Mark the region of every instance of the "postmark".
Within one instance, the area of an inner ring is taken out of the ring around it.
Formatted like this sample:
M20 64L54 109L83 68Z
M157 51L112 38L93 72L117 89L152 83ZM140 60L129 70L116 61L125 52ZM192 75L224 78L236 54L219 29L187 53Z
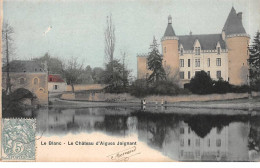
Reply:
M9 161L22 161L31 160L29 161L35 160L35 141L36 123L36 119L2 119L2 160Z

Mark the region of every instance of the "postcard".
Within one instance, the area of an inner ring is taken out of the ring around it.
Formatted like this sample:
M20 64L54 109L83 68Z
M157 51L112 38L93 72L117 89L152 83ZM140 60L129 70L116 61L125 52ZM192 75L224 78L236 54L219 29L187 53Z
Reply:
M260 0L54 0L1 0L1 80L2 84L0 133L1 162L260 162L260 21Z

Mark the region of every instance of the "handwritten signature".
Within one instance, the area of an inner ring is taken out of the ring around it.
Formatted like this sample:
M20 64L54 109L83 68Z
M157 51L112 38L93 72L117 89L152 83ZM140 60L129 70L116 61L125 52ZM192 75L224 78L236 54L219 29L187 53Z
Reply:
M117 152L107 156L109 158L114 161L128 161L130 157L132 157L141 153L141 152L136 153L138 152L135 150L137 150L136 146L133 146L133 147Z

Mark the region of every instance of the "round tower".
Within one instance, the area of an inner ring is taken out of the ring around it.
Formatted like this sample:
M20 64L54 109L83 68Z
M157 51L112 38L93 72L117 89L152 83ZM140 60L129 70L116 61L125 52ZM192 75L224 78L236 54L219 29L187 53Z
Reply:
M248 47L250 38L248 34L246 34L246 32L243 26L242 21L242 14L241 12L237 13L236 12L234 8L232 7L231 11L228 17L224 27L223 30L222 35L224 35L224 39L225 39L228 51L228 79L230 84L237 85L241 85L248 84L248 79L249 69L248 62L249 56Z
M168 18L168 24L165 32L163 37L162 38L161 42L162 42L163 61L163 65L167 75L168 73L169 77L178 76L179 67L179 63L178 46L178 38L175 34L174 30L172 26L172 18L170 15Z

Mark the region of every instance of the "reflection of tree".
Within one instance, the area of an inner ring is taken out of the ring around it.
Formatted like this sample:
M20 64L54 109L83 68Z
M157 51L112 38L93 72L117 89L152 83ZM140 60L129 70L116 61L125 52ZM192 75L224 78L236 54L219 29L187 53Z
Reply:
M24 114L24 111L27 109L25 105L24 106L24 101L28 99L32 101L31 102L35 100L35 95L33 95L33 93L26 89L22 88L19 88L7 95L5 91L3 89L2 94L2 115L4 118L13 117L34 117L32 116L28 116Z
M248 146L249 150L254 150L258 152L260 152L260 117L256 117L253 119L251 119L251 124L248 140Z
M123 115L105 115L104 123L105 127L107 133L117 134L121 135L123 130L123 135L127 129L127 122L126 124L127 118L129 116Z
M147 133L151 135L151 138L148 138L150 145L157 147L162 148L163 144L165 141L167 134L169 134L169 130L172 128L176 127L178 124L178 122L175 117L171 114L156 114L152 113L142 112L139 111L139 112L133 114L137 116L138 122L138 130L142 130L147 131Z
M236 116L218 115L194 115L192 116L187 117L189 116L184 117L184 122L188 123L189 127L199 136L202 138L204 138L209 132L210 134L211 129L214 127L218 128L220 130L224 127L229 125L231 122L238 121L247 121L248 119L247 117L243 116Z

